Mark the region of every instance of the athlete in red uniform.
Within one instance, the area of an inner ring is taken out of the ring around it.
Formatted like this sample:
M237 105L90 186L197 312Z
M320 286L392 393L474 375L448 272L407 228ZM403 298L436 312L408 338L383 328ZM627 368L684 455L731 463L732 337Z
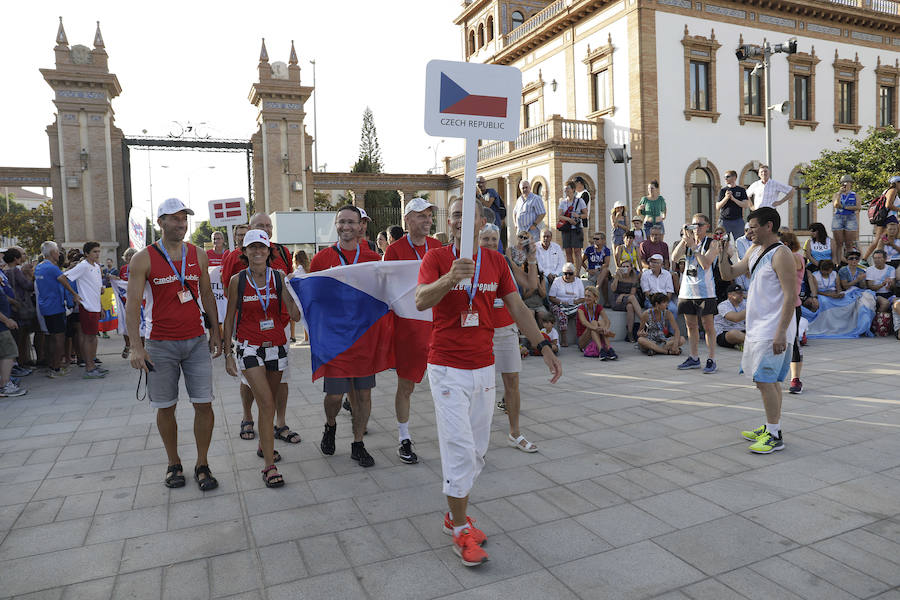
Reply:
M218 323L216 303L209 280L207 257L194 246L183 242L187 227L187 215L194 213L178 199L172 197L159 205L157 222L162 230L162 240L134 255L129 271L128 297L134 300L146 295L146 348L140 337L140 301L126 303L126 323L132 345L131 360L132 367L147 372L147 387L151 407L157 409L157 425L167 453L168 467L165 482L167 487L181 487L186 484L178 452L175 410L178 399L178 381L183 372L188 394L195 411L194 428L198 455L194 475L201 490L206 491L217 487L218 483L209 470L207 456L214 424L214 416L211 404L213 396L210 351L215 358L221 354L222 348L218 328L211 328L208 342L204 331L198 298L211 322Z
M326 422L320 448L323 454L333 455L335 451L336 417L340 410L342 397L346 393L350 399L354 441L351 446L351 458L364 467L374 466L374 460L364 447L363 438L371 410L371 388L375 386L375 375L365 377L324 377L324 407ZM348 205L339 208L336 215L335 224L339 240L337 244L319 251L313 258L310 265L310 272L320 271L339 266L380 260L380 256L366 246L358 243L358 235L360 223L360 211L356 206Z
M476 528L466 514L469 495L475 480L485 464L484 458L489 442L495 394L494 359L492 349L494 330L493 302L499 297L531 343L539 349L552 375L551 383L556 383L563 369L538 329L531 311L527 308L518 292L504 257L497 252L479 248L474 259L458 256L457 245L462 235L472 236L478 248L478 234L486 222L477 203L474 230L462 233L462 201L455 201L450 208L449 225L456 241L453 246L432 250L425 255L420 269L415 303L419 310L432 309L434 323L428 362L428 373L435 409L444 484L443 489L450 510L444 517L443 530L453 536L453 547L465 566L478 566L489 558L480 545L486 540L484 533ZM462 280L469 280L470 284L463 287Z
M405 320L397 320L394 335L395 356L416 357L415 362L404 360L402 364L398 357L396 368L398 382L395 397L395 410L398 424L399 440L398 456L407 464L417 463L417 455L413 452L409 428L410 398L416 383L421 382L426 370L429 339L416 335L417 331L404 329ZM390 245L386 248L383 260L422 260L428 250L443 247L439 240L428 236L433 222L433 204L421 198L414 198L406 204L404 212L405 222L409 233ZM404 347L402 352L398 352L400 346ZM416 347L409 349L410 344Z

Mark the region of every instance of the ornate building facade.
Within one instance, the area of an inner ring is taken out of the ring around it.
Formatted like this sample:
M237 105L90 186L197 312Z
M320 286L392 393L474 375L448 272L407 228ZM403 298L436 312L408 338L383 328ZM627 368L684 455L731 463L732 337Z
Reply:
M757 168L765 160L764 79L753 74L754 64L737 60L734 51L740 45L797 39L798 53L772 55L770 102L790 102L787 114L772 114L773 178L795 185L799 197L779 207L785 223L802 230L817 219L830 228L831 212L808 201L801 167L825 149L842 147L848 137L865 135L867 127L897 126L900 25L897 2L881 0L554 0L550 1L474 0L466 2L455 23L460 29L465 60L516 66L523 72L522 131L515 142L483 142L479 150L478 171L512 203L518 182L526 177L546 200L551 227L564 182L577 174L586 178L594 199L590 221L591 229L609 230L609 210L615 200L626 200L632 212L652 179L658 179L668 206L666 240L676 240L680 226L696 211L715 217L714 203L725 171L735 169L743 186L755 181ZM447 159L447 174L459 176L462 171L462 156ZM631 163L613 162L613 150L625 146Z

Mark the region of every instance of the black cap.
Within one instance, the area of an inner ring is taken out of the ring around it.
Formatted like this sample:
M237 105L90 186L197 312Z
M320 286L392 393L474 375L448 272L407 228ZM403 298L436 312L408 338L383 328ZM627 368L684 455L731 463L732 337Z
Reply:
M728 294L729 293L734 292L743 292L745 291L743 287L741 285L737 284L731 284L727 289Z

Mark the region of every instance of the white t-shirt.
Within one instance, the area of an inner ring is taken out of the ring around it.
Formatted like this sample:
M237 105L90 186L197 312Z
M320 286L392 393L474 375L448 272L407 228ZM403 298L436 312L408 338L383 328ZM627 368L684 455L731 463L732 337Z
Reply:
M674 287L671 272L665 269L661 269L659 276L653 275L652 270L648 269L642 272L640 282L641 288L645 294L656 293L674 294Z
M536 246L536 260L541 271L545 274L561 275L562 270L565 263L565 254L560 245L555 242L551 241L548 248L544 250L542 242Z
M69 281L78 282L78 287L77 291L82 300L81 304L84 310L90 312L101 312L101 304L102 276L100 264L91 265L87 260L83 260L64 273Z
M792 191L792 187L777 181L770 179L764 184L761 180L754 181L746 190L748 198L752 201L752 209L755 210L764 207L772 207L779 197Z
M745 321L740 321L736 322L726 319L725 315L732 312L740 312L746 310L746 300L741 300L737 308L732 304L730 300L726 300L718 304L718 312L714 319L715 329L717 333L733 330L743 331L745 328Z
M821 271L816 271L813 275L814 279L816 282L819 292L836 292L837 274L834 270L827 279L822 276Z
M877 269L874 265L866 268L866 280L878 283L884 282L887 279L894 278L896 272L893 266L887 265L882 269ZM882 285L879 289L875 290L878 293L886 293L891 291L887 285Z
M556 328L551 327L549 333L546 329L541 329L542 334L546 334L550 338L551 342L554 342L558 344L559 340L559 335Z
M563 277L557 277L552 284L548 295L556 298L564 303L572 304L577 299L584 297L584 286L582 280L577 278L569 283L565 282Z

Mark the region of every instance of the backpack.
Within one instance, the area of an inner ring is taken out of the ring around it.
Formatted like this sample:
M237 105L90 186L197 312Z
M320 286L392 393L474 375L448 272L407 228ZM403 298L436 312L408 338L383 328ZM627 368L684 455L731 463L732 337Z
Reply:
M871 202L867 211L870 224L877 226L883 226L888 215L886 192L877 199Z
M237 296L236 317L234 327L234 336L237 340L237 333L238 325L241 321L244 293L247 285L248 269L244 269L238 273ZM275 281L275 289L278 300L278 309L277 314L281 314L282 306L283 277L278 270L272 270L276 274Z

